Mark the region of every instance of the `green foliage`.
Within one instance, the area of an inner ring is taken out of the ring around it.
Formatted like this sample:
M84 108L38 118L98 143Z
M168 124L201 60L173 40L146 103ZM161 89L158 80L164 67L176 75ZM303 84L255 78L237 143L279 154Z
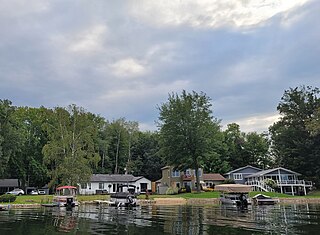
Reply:
M16 195L8 194L3 194L5 195L1 195L0 198L0 202L9 203L9 202L13 202L15 201L17 197Z
M318 185L320 185L320 160L319 156L320 148L320 136L317 132L317 119L320 106L319 92L319 88L305 87L303 86L299 88L291 88L285 92L277 108L281 116L280 120L270 127L270 131L272 140L272 150L276 161L276 165L283 166L297 172L301 173Z
M50 186L60 184L76 185L78 183L88 182L92 172L92 168L96 167L97 164L100 159L98 154L96 153L94 141L97 134L97 128L93 120L93 115L84 111L84 110L73 105L67 109L61 108L55 108L52 112L52 118L51 122L46 123L46 128L49 140L43 149L44 159L45 163L49 166L49 175L51 179Z
M166 195L173 195L178 194L178 188L176 187L172 188L174 187L169 187L166 191Z
M269 178L265 179L264 183L268 186L272 188L272 189L276 189L278 187L277 183L272 179Z
M227 124L227 128L224 132L225 138L225 143L227 147L226 155L232 167L230 168L235 169L248 165L250 165L264 169L270 167L273 163L269 153L269 142L267 134L259 134L255 132L245 133L240 131L240 127L237 123Z
M14 113L16 109L9 100L0 100L0 178L10 177L9 172L10 169L14 170L18 170L19 164L15 164L19 161L18 155L21 151L23 144L23 140L21 137L18 126L18 123L14 116ZM15 172L17 177L20 172Z
M175 166L179 169L184 169L189 168L196 169L196 176L198 188L200 192L200 183L198 174L198 170L204 163L205 159L205 155L215 151L213 148L215 139L213 137L220 127L217 120L213 119L210 101L209 97L202 93L199 94L195 92L188 93L184 90L180 96L176 94L169 95L168 102L163 104L159 109L160 113L159 118L160 138L161 146L163 153L166 158L167 164Z
M130 168L132 172L136 175L140 175L144 176L152 181L155 181L161 178L162 175L161 168L164 164L163 159L160 153L159 139L159 135L157 133L147 132L144 133L140 132L137 141L133 144L132 149L132 162L131 160L132 165Z

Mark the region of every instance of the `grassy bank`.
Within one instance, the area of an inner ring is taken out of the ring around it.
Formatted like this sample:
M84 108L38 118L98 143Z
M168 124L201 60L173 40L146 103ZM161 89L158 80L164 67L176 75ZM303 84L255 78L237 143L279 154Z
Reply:
M199 193L187 193L172 195L148 195L148 199L152 200L155 198L175 198L194 199L198 198L200 199L215 198L219 198L221 192L203 192ZM53 195L21 195L23 196L18 196L13 204L37 204L48 203L52 202ZM263 194L276 198L320 198L320 191L315 191L305 196L293 196L285 194L270 192L263 192ZM111 197L108 195L78 195L77 197L79 202L91 201L98 200L107 200ZM252 197L262 192L250 192L250 197ZM137 199L146 199L146 195L140 195ZM1 204L8 204L6 203L0 203Z

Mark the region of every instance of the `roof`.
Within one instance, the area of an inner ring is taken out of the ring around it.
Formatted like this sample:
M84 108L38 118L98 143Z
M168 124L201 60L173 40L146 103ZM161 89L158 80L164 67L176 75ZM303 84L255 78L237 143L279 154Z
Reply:
M208 181L210 180L215 181L224 181L225 179L221 174L215 173L212 173L208 174L203 174L203 180Z
M170 166L165 166L161 168L161 170L170 168Z
M0 187L17 187L19 186L18 179L0 179Z
M251 191L251 187L250 185L236 184L222 184L220 185L216 185L215 187L215 191L219 191L229 193L247 193Z
M76 187L72 186L61 186L57 188L56 189L56 190L69 189L78 189Z
M145 178L142 176L136 177L130 174L93 174L91 177L90 183L91 182L126 182L124 183L131 182L135 182L139 180L140 179Z
M301 174L287 169L282 167L278 167L278 168L269 169L267 170L263 170L253 174L247 176L244 178L256 177L265 175L274 171L281 170L289 172L296 175L301 175Z
M261 171L263 170L261 169L256 167L250 166L252 165L249 165L239 168L236 169L226 173L225 175L229 175L230 174L238 171L246 168L250 168L255 169Z

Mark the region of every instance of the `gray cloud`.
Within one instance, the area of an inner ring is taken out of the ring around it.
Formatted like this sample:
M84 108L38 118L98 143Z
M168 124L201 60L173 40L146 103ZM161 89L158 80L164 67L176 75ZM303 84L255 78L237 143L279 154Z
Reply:
M265 131L276 113L276 107L285 89L303 84L319 86L319 25L315 24L319 19L320 4L316 1L293 1L274 4L270 1L258 2L249 0L246 5L238 5L238 1L231 1L227 4L218 5L218 2L195 1L184 3L172 1L168 5L147 1L56 1L9 1L0 9L0 29L2 33L0 40L0 97L12 100L15 105L41 106L65 106L74 103L109 119L125 117L129 120L139 121L143 129L157 129L154 123L158 115L157 105L167 101L168 93L184 90L202 91L212 98L214 115L223 120L223 124L234 122L244 123L244 130ZM205 5L208 11L202 10Z

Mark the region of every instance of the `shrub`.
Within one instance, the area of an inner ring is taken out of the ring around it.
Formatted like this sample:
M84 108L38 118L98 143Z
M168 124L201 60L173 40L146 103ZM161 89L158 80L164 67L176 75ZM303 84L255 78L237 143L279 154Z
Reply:
M1 195L0 198L0 202L14 202L16 199L16 195L8 194L3 194L5 195Z
M175 188L169 187L166 192L167 195L171 195L178 194L178 188Z
M268 186L272 188L272 189L276 189L278 186L276 182L272 179L268 178L269 179L265 179L264 183Z

